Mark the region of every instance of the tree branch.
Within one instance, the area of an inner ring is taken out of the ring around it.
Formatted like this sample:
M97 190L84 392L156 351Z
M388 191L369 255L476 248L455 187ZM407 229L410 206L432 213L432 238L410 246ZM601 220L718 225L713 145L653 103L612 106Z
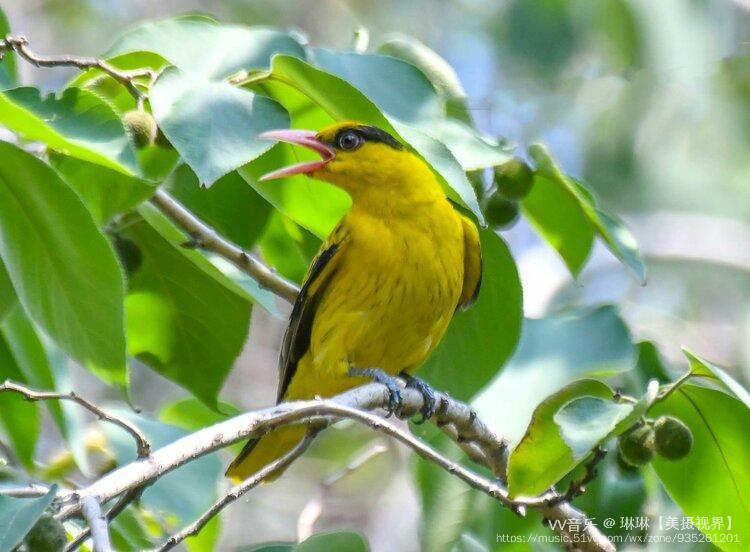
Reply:
M549 501L557 495L548 493L537 497L511 499L503 487L447 458L403 429L366 410L384 407L388 401L388 391L384 385L374 383L353 389L334 398L283 403L274 407L246 413L189 435L153 452L149 457L137 460L111 472L89 486L78 490L63 503L57 517L63 520L80 513L83 498L91 496L101 504L132 489L145 486L171 471L197 458L240 440L261 435L278 426L296 423L319 424L346 418L354 420L394 437L428 460L433 462L471 486L487 494L522 515L527 507L538 508L547 519L560 520L563 528L567 522L585 525L580 529L590 540L591 544L582 550L610 550L614 549L596 527L586 521L585 515L564 502L550 506ZM467 432L458 434L465 447L471 444L481 451L487 442L496 442L498 438L474 416L468 406L443 396L441 411L442 419L459 433L463 427ZM404 414L415 414L422 406L422 395L413 389L403 389ZM555 530L561 533L560 525Z
M143 488L136 488L130 490L121 496L118 501L106 514L106 520L108 524L113 520L132 502L138 499L142 493ZM66 546L64 552L72 552L80 547L92 533L92 529L90 525L82 529L80 533L71 541Z
M168 539L156 552L163 552L171 549L188 537L197 534L211 519L217 515L227 506L241 497L275 472L288 466L306 450L319 430L313 427L306 435L293 449L264 467L241 483L233 486L227 493L196 520Z
M0 387L0 393L8 391L19 393L28 401L67 400L77 403L95 415L101 420L109 422L118 426L130 434L135 440L137 444L137 451L140 458L146 457L150 454L151 444L139 428L126 419L106 411L97 406L88 400L80 396L73 392L67 393L63 393L47 391L38 391L7 379Z
M58 67L67 66L74 67L84 70L95 68L99 69L121 83L136 99L140 107L147 96L135 85L135 79L142 77L154 78L155 74L151 69L146 68L133 71L121 71L104 60L96 58L85 58L73 56L41 56L28 49L28 40L24 37L8 36L0 40L0 54L5 50L12 50L30 63L37 67Z
M108 522L106 516L103 515L100 504L93 496L86 496L81 498L82 504L82 512L90 528L94 552L112 552L112 549L109 536Z
M201 248L214 252L228 261L257 281L259 285L291 303L296 299L299 289L295 284L287 280L275 272L251 254L222 237L212 228L199 219L169 194L160 188L150 200L158 209L185 231Z

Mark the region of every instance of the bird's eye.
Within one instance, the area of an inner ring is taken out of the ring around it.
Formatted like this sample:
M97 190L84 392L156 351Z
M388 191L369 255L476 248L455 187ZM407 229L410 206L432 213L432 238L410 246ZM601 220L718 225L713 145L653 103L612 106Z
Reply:
M354 131L348 131L343 133L338 137L337 142L337 147L342 150L346 150L350 151L356 149L362 145L363 141L362 137Z

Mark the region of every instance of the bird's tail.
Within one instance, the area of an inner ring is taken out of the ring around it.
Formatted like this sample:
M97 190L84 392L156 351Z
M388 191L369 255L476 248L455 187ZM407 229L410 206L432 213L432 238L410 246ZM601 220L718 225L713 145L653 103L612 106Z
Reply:
M279 458L294 448L304 437L307 431L304 425L292 425L278 428L259 438L249 441L227 469L226 475L235 482L240 482L258 471L268 464ZM272 481L282 474L284 470L280 470L265 479L265 481Z

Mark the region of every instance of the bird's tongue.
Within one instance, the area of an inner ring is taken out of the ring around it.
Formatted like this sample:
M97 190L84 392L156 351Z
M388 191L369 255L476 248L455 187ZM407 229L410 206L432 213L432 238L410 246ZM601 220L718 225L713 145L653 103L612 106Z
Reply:
M260 134L258 138L288 143L305 147L320 154L322 159L318 161L303 162L299 163L272 171L261 176L259 180L263 181L291 176L299 174L307 174L323 168L335 155L335 150L329 145L317 139L314 131L288 129L270 131Z

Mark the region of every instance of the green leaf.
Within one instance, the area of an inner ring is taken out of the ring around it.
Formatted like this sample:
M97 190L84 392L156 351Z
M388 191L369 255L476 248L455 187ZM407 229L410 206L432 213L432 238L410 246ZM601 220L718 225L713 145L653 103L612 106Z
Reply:
M336 120L355 120L377 126L410 144L438 174L441 183L449 196L467 206L483 223L483 216L477 202L475 192L463 170L446 146L418 129L384 116L373 102L353 86L339 77L315 68L301 60L288 56L278 55L273 58L271 74L268 78L294 88L306 96Z
M108 104L91 92L75 88L66 89L59 97L52 95L42 98L38 89L25 87L0 92L0 123L26 139L44 142L52 149L130 175L139 172L134 151L121 120Z
M159 126L170 142L195 172L203 185L210 185L224 175L257 157L271 147L271 143L258 138L259 133L272 129L289 127L289 120L285 111L275 102L224 82L212 82L195 77L176 68L167 68L159 77L150 90L150 103Z
M179 246L185 240L184 235L150 206L144 205L140 211L145 219L128 225L123 234L137 243L143 255L142 265L131 278L129 292L125 301L127 314L128 351L166 377L184 387L210 407L216 408L218 394L245 341L249 325L251 305L249 298L242 290L225 277L199 253Z
M655 343L651 341L642 341L637 344L638 354L636 368L643 381L648 381L655 378L660 383L664 384L672 381L672 377L665 361L661 355Z
M363 536L358 533L347 531L331 531L333 532L321 533L312 536L292 548L293 552L327 552L334 550L337 552L369 552L369 547Z
M250 28L239 26L219 24L206 18L179 17L155 22L148 22L125 34L107 53L107 57L135 51L146 51L155 52L172 63L185 73L192 73L214 81L223 80L239 71L268 67L272 54L283 53L300 57L306 56L303 47L289 34L266 28Z
M274 169L294 163L305 158L305 154L299 155L285 144L278 144L255 161L240 168L238 172L258 193L277 209L318 236L323 238L327 236L351 206L351 199L344 191L330 184L300 175L273 181L263 182L258 180L260 176Z
M281 274L294 282L301 283L320 244L319 240L302 229L292 221L280 213L276 212L271 217L265 232L259 244L263 259L272 267Z
M611 215L605 213L597 207L593 194L582 184L565 175L547 148L541 144L532 144L529 148L529 153L537 165L536 174L548 180L568 196L567 203L573 200L578 206L581 212L612 253L634 272L641 282L645 282L646 274L645 267L640 257L635 239L630 232L620 220ZM586 259L580 260L580 267L570 262L563 256L575 276ZM558 225L562 226L565 221L558 221ZM553 241L548 241L560 251ZM575 224L582 227L580 220ZM577 255L572 260L579 260Z
M469 400L492 380L515 349L520 335L522 316L522 295L521 286L514 260L504 241L492 231L486 230L481 232L484 276L478 299L475 304L465 312L457 311L445 336L435 351L428 360L421 372L430 383L437 388L447 390L454 397L460 400Z
M31 322L21 308L17 305L0 324L0 332L6 339L11 353L15 359L19 369L23 376L23 381L39 389L53 390L57 388L55 377L44 347ZM63 435L68 438L66 421L59 401L47 401L46 404Z
M14 452L23 466L32 470L34 466L34 455L40 430L40 419L37 405L24 400L20 394L10 391L0 392L0 420ZM0 333L0 381L10 380L22 383L28 383L13 354L6 336ZM0 508L0 518L3 512Z
M465 170L474 170L501 164L510 158L508 152L494 141L481 137L470 125L454 119L445 119L446 104L425 74L413 65L395 57L373 54L339 53L318 48L313 50L312 56L317 66L327 72L339 77L357 88L383 112L396 127L401 136L426 157L420 146L403 133L397 122L409 125L443 143ZM444 174L450 183L451 178Z
M15 292L9 276L1 259L0 260L0 323L5 316L13 307L16 304L17 300Z
M324 71L342 79L355 87L384 113L405 123L417 124L442 118L445 110L443 102L426 76L414 66L397 58L376 54L338 53L315 47L310 55L315 65Z
M18 78L17 71L16 54L12 51L5 51L0 62L0 90L12 87L16 85ZM2 9L0 9L0 37L4 37L10 34L11 30L6 16Z
M605 384L597 380L588 379L574 382L544 400L535 410L527 432L510 455L508 466L508 489L512 496L532 496L543 492L561 479L587 457L593 447L613 432L618 423L631 413L633 406L628 404L618 404L613 401L614 392Z
M204 526L198 534L190 537L185 542L185 546L188 552L214 552L217 550L216 545L220 535L222 524L222 516L215 516Z
M534 229L558 252L573 276L577 277L589 256L593 245L594 230L590 222L581 208L579 202L559 182L536 173L531 191L522 201L523 212Z
M627 328L613 307L606 306L595 309L577 310L558 313L542 319L525 319L518 350L511 361L494 381L473 401L472 405L480 418L492 427L502 428L504 437L516 443L523 435L530 422L532 413L541 400L571 382L584 377L604 377L631 369L635 360L635 352Z
M657 457L652 464L659 478L671 497L680 507L686 516L692 516L693 521L707 515L709 522L717 517L722 519L723 528L697 527L704 533L715 538L714 543L723 550L745 550L750 536L750 503L746 492L750 487L750 437L746 429L750 426L750 408L741 401L721 391L688 384L680 387L663 401L656 404L649 413L655 416L668 415L677 417L689 427L693 435L693 447L689 455L678 461L670 461ZM721 537L729 533L738 535L739 541L728 542ZM731 531L728 526L731 517Z
M698 356L688 349L683 347L683 352L689 361L691 377L704 377L720 383L724 387L733 394L750 409L750 392L745 388L731 376L722 369L708 361Z
M0 551L7 552L14 550L21 542L52 502L57 492L57 486L53 484L46 495L34 499L24 498L13 498L0 495L0 526L3 530L0 534Z
M237 407L229 403L221 402L218 408L219 412L208 408L205 404L193 398L184 398L167 404L163 406L159 414L159 419L163 422L188 430L194 431L214 424L241 413Z
M65 351L102 378L123 384L126 376L123 304L123 275L112 248L77 195L63 182L51 168L33 156L10 144L0 142L0 254L22 305L31 318L49 334Z
M140 518L139 511L133 507L130 507L121 512L109 525L113 548L119 552L138 552L152 548L154 544L148 533L144 523Z
M186 165L181 165L174 170L165 183L166 187L175 198L226 238L247 250L251 250L263 232L272 211L271 206L241 177L235 171L219 179L211 188L201 187L193 171Z
M117 215L125 213L133 209L153 194L155 187L144 180L126 175L101 166L68 156L53 153L50 157L50 163L70 186L75 190L91 213L99 226L103 226Z

